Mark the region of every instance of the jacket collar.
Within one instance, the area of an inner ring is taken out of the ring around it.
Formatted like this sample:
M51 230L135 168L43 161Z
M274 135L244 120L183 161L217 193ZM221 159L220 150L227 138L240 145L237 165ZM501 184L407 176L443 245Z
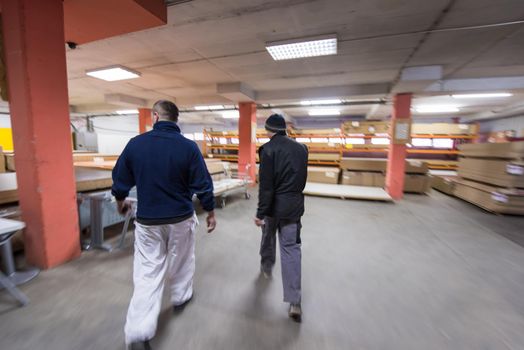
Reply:
M158 122L154 124L153 129L159 131L174 131L180 133L181 131L179 127L176 123L168 121L158 121Z
M271 137L271 140L275 139L279 137L283 137L281 136L286 137L287 135L288 134L281 132L283 133L279 132L277 133Z

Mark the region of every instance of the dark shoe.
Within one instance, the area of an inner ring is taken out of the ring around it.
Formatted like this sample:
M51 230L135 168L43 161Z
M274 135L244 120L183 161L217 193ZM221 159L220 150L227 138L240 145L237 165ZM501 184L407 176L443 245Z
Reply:
M193 295L191 295L191 297L187 300L181 304L173 306L173 311L175 312L179 312L183 310L184 310L188 303L192 301L193 297Z
M265 279L271 279L272 275L272 271L271 268L263 268L265 267L261 265L261 273Z
M144 341L142 342L135 342L130 344L128 348L130 350L152 350L151 345L150 347L149 341Z
M288 314L290 318L299 323L302 321L302 314L301 305L299 304L290 304L289 312Z

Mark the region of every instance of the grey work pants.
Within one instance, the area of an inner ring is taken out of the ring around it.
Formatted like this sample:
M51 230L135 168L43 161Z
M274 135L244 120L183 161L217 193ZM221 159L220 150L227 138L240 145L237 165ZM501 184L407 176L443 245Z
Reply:
M270 271L275 263L276 257L276 235L278 229L278 234L280 248L282 277L284 296L284 302L295 304L301 303L301 238L300 240L301 224L300 219L296 220L278 220L270 217L266 217L264 226L262 228L262 236L260 252L261 258L261 266L266 271Z

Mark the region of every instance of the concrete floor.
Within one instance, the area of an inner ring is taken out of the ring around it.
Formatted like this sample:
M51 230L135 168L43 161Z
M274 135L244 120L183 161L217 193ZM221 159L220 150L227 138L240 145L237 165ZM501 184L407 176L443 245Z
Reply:
M232 199L225 210L218 210L219 225L216 233L207 236L202 225L199 229L197 247L197 270L195 278L195 298L182 313L174 316L166 303L161 315L158 333L152 344L155 349L250 349L350 349L361 350L524 349L524 247L524 218L495 216L459 200L434 192L429 196L411 195L398 204L307 197L307 213L303 221L303 298L304 320L301 326L287 319L287 305L282 303L280 272L278 265L271 281L260 280L258 249L260 233L251 222L257 200ZM131 238L127 250L110 253L88 252L74 262L43 273L35 280L20 288L33 300L29 307L18 309L4 291L0 295L0 349L101 350L123 349L123 327L131 290Z

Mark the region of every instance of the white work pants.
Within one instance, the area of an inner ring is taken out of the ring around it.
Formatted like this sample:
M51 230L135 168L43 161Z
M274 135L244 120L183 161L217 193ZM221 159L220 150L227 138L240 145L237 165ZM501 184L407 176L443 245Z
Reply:
M125 328L125 338L126 344L152 339L156 332L157 324L165 282L167 278L170 290L170 300L173 305L179 305L192 298L193 288L193 277L195 269L195 230L198 223L196 215L191 218L176 224L150 226L142 225L137 222L135 232L133 279L134 291L128 310Z

